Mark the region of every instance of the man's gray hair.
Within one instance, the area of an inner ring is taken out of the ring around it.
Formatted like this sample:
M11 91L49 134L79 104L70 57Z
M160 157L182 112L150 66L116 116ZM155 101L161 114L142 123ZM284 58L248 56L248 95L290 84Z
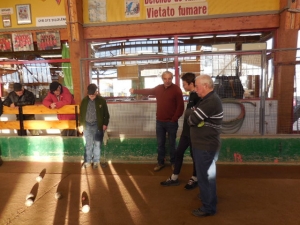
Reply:
M210 89L214 89L214 84L212 79L211 76L207 75L201 75L197 76L195 80L199 80L197 79L201 80L201 84L207 84Z
M170 74L173 78L173 73L169 71L164 71L161 76L162 77L166 74Z

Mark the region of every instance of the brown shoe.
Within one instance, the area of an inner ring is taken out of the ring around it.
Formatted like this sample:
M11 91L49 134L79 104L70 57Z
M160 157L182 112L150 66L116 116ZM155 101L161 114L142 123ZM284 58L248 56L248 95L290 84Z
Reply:
M154 167L154 171L159 171L166 166L163 164L158 164Z

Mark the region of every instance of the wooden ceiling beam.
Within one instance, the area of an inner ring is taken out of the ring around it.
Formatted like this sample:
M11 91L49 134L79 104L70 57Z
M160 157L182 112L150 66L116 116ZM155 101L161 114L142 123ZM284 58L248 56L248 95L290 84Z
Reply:
M267 15L263 15L239 17L207 19L165 22L158 22L152 21L152 23L121 24L119 25L84 27L84 40L92 39L125 37L149 36L153 36L173 34L173 35L180 34L211 33L242 31L264 30L271 29L275 29L279 27L279 14L271 14Z

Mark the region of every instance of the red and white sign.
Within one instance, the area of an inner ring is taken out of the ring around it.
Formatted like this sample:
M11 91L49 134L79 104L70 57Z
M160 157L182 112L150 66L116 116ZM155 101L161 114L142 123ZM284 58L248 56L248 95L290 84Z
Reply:
M207 2L200 2L198 3L179 4L167 5L154 5L151 7L146 7L146 19L156 19L173 18L184 17L199 16L203 16L208 15L208 6Z
M206 0L144 0L144 5L147 6L162 5L166 4L168 5L173 4L177 4L177 3L181 4L190 3L202 2L206 2Z

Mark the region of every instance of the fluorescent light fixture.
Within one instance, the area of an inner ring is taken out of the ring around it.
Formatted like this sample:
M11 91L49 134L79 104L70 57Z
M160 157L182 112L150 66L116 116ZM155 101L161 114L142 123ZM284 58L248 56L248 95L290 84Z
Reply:
M191 51L183 51L179 53L200 53L204 51L200 50L193 50Z
M178 39L183 40L187 40L192 38L190 37L178 37Z
M205 36L194 36L193 39L201 39L211 38L215 37L212 35L207 35Z
M120 40L116 41L110 41L109 44L119 43L126 42L126 40Z
M149 40L153 41L158 40L168 40L170 38L150 38Z
M6 57L1 57L0 60L5 60L9 58Z
M246 34L240 34L239 36L243 37L244 36L259 36L262 34L260 33L250 33Z
M60 54L55 54L51 55L41 55L42 58L60 58L63 56Z
M103 45L107 43L105 42L101 42L97 43L91 43L91 47L98 46L99 45Z
M235 37L238 35L236 34L222 34L220 35L215 36L217 37Z
M129 41L147 41L147 39L129 39Z

